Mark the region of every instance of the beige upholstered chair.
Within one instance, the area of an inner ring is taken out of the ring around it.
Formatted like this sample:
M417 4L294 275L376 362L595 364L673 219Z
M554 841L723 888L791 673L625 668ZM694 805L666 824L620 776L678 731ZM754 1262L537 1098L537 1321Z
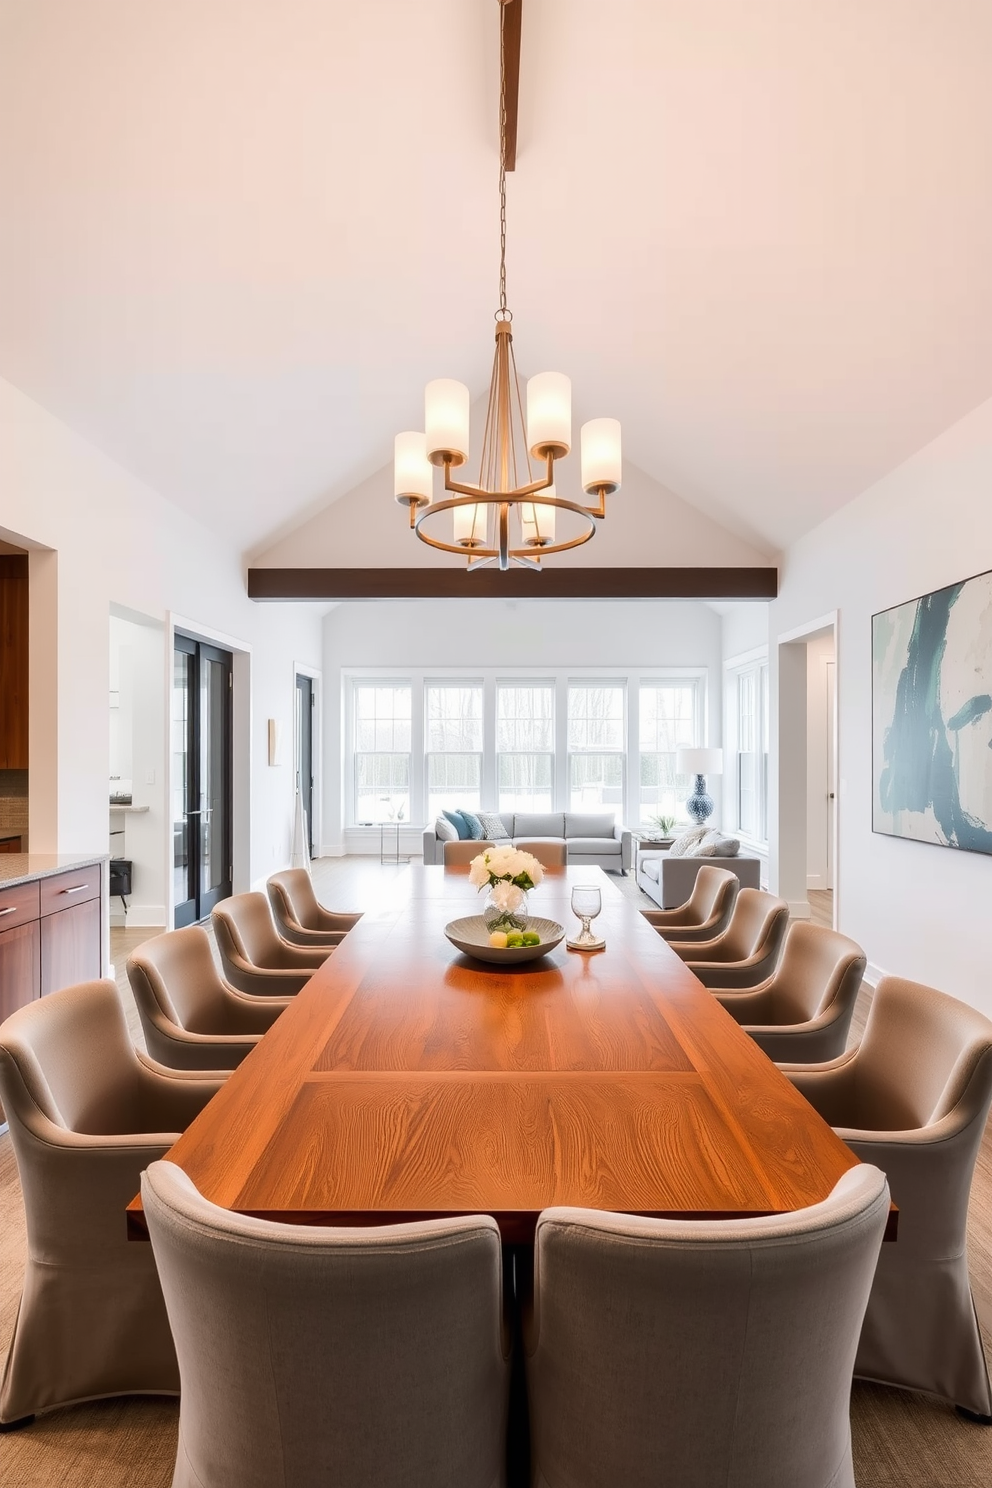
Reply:
M607 1484L698 1488L730 1484L737 1488L854 1488L848 1406L855 1350L889 1208L884 1174L860 1164L846 1173L825 1202L782 1217L706 1222L652 1220L582 1209L556 1208L542 1213L536 1232L534 1305L526 1342L534 1488L598 1488Z
M930 1392L987 1421L992 1412L989 1375L970 1287L966 1243L966 1222L972 1176L992 1097L992 1023L975 1010L927 986L890 976L879 981L859 1048L818 1067L782 1066L795 1085L860 1158L885 1170L899 1211L897 1242L883 1246L855 1365L857 1374L883 1383Z
M777 963L788 924L788 907L785 901L762 890L743 888L738 894L728 926L722 934L708 941L696 942L669 941L670 945L686 962L704 985L726 988L754 987L771 975Z
M28 1259L22 1297L0 1389L0 1422L8 1424L56 1407L117 1394L176 1393L180 1378L151 1248L126 1239L125 1208L138 1191L140 1170L167 1151L223 1081L165 1070L132 1048L115 983L97 980L50 994L14 1012L0 1028L0 1093L17 1162L26 1212Z
M736 874L720 867L706 865L699 868L690 897L684 904L672 909L642 909L643 916L664 938L685 943L710 940L722 934L729 922L741 883Z
M567 867L567 842L563 840L535 839L522 839L514 839L514 845L517 849L530 853L547 870Z
M206 931L198 925L164 933L141 944L128 959L127 970L149 1054L160 1063L174 1069L229 1069L237 1066L292 999L245 995L228 986L219 975Z
M444 841L442 845L444 867L457 867L466 866L478 855L494 845L490 840L477 841L473 840L455 840L453 841Z
M285 1225L240 1216L207 1202L180 1168L156 1161L141 1178L143 1203L177 1349L182 1383L178 1453L172 1488L274 1488L322 1488L331 1484L393 1488L497 1488L503 1481L507 1393L507 1345L501 1326L501 1241L494 1219L481 1216L361 1229Z
M293 944L318 947L337 944L361 919L361 913L340 913L327 910L317 900L310 875L304 868L287 869L273 875L267 881L267 893L278 930L282 938Z
M222 900L211 912L212 925L226 980L238 990L253 995L293 995L299 991L332 952L334 948L307 948L291 945L280 937L276 931L265 895L258 893L244 893Z
M803 1062L830 1060L845 1052L852 1017L864 974L867 959L857 943L830 929L805 922L795 922L788 927L781 961L771 978L748 990L730 990L708 983L722 1004L772 1060Z

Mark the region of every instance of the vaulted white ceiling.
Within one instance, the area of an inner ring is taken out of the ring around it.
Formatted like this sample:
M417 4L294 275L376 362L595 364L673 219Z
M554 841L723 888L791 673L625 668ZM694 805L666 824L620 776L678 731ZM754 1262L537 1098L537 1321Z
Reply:
M356 486L389 460L393 431L420 423L422 384L431 375L457 375L481 395L488 380L496 283L497 0L168 0L0 0L0 373L166 495L255 549ZM524 0L518 167L510 182L509 288L521 370L566 370L582 408L623 420L626 454L651 477L766 551L786 545L992 393L992 137L987 110L992 4L976 0Z

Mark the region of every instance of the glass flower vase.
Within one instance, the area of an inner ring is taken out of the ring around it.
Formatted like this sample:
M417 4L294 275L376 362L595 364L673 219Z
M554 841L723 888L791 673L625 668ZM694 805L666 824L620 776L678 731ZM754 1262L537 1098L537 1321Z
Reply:
M529 911L527 893L516 885L502 881L490 885L482 911L483 918L490 933L494 931L524 931L529 923Z

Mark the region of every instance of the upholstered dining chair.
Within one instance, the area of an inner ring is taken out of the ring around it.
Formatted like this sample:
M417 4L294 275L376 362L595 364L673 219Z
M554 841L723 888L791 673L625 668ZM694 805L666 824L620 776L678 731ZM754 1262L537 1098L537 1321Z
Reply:
M859 1157L885 1170L899 1214L897 1242L883 1247L870 1297L855 1368L856 1374L882 1383L924 1391L954 1403L964 1413L992 1425L992 1390L969 1280L966 1227L972 1177L992 1098L992 1023L977 1011L931 987L888 975L877 984L861 1045L837 1059L817 1066L781 1065L798 1089Z
M127 973L140 1018L148 1053L162 1065L184 1069L228 1069L236 1067L290 1002L291 998L249 996L228 986L218 972L206 930L196 925L164 933L140 944L127 961Z
M684 943L711 940L727 929L740 886L740 881L734 872L712 865L703 865L698 871L690 898L681 905L671 909L643 909L641 915L666 939Z
M853 940L825 927L806 922L789 924L781 959L772 977L747 990L735 990L708 983L715 996L770 1058L777 1061L816 1062L833 1059L844 1052L866 965L865 953Z
M655 1220L584 1209L550 1208L539 1217L536 1234L533 1308L525 1336L534 1488L672 1484L687 1488L729 1483L741 1488L854 1488L848 1403L857 1341L887 1218L888 1190L883 1172L860 1164L843 1175L827 1199L805 1210L766 1218L696 1222Z
M777 963L788 924L788 907L785 901L762 890L743 887L738 893L729 923L721 935L702 942L668 941L671 948L683 958L703 985L736 988L756 986L772 974Z
M521 838L514 841L514 845L517 849L530 853L547 870L567 867L567 844L566 840L530 839Z
M284 870L271 876L266 885L269 900L278 930L282 938L293 944L318 947L337 944L361 919L361 913L340 913L326 909L317 899L310 874L304 868Z
M142 1177L143 1205L176 1345L182 1382L178 1453L172 1488L260 1488L374 1484L378 1488L496 1488L502 1484L508 1388L508 1345L502 1322L500 1235L492 1217L476 1216L370 1228L326 1228L274 1223L221 1210L202 1197L186 1174L169 1162L154 1162Z
M228 897L211 910L212 925L226 980L239 991L254 995L295 995L333 952L334 947L306 948L289 944L276 931L266 896L255 891Z
M466 866L478 855L494 845L490 840L453 840L443 842L442 847L444 868Z
M138 1191L140 1170L167 1151L222 1083L224 1076L167 1071L132 1048L116 984L97 980L54 992L17 1010L0 1027L0 1093L23 1190L29 1252L21 1300L0 1389L0 1422L10 1425L57 1407L118 1394L177 1393L180 1377L151 1247L126 1240L125 1208Z

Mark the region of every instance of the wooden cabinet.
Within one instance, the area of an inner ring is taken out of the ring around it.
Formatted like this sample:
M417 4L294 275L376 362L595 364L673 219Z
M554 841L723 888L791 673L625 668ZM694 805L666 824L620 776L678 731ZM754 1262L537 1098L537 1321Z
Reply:
M0 889L0 1020L38 996L81 981L98 978L102 973L102 865L96 863Z
M27 770L28 763L28 557L20 555L0 555L0 697L4 701L0 713L0 769Z

